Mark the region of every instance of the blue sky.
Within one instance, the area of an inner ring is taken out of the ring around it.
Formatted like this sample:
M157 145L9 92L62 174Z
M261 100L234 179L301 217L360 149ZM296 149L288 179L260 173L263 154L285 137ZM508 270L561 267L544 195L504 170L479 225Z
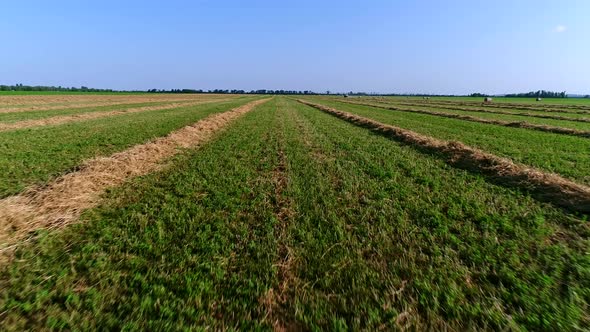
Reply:
M531 0L495 1L309 1L120 1L4 1L0 7L0 84L28 84L96 87L121 89L178 88L276 89L384 92L457 93L485 92L490 93L521 92L540 89L567 91L571 93L590 93L590 1L535 1Z

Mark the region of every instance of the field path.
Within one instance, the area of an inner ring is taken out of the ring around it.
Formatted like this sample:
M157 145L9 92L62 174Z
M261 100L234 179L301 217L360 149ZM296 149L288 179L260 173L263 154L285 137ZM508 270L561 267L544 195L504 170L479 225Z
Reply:
M60 227L76 220L84 210L94 206L100 201L100 196L107 188L119 185L130 178L150 173L162 167L162 161L178 153L180 148L194 147L209 140L217 132L242 115L268 100L264 99L251 102L229 111L210 116L196 123L173 132L168 135L145 144L138 145L108 157L103 157L90 160L82 165L80 170L65 175L42 188L32 188L21 194L0 200L0 252L9 249L36 229Z

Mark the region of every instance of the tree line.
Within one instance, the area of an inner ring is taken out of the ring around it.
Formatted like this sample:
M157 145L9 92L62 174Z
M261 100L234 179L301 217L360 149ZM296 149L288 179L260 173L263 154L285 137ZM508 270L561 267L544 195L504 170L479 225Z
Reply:
M267 90L263 89L257 90L249 90L251 91L232 89L233 90L225 89L204 90L200 89L172 89L168 90L162 89L150 89L145 92L152 93L185 93L198 94L202 93L223 94L270 94L293 95L316 95L317 93L307 90L303 91L291 90Z
M90 88L83 86L79 87L45 86L34 86L19 84L14 85L0 85L0 91L43 91L66 92L116 92L111 89L102 89Z
M253 94L286 95L309 95L328 94L358 96L402 96L425 97L453 97L461 95L443 94L401 93L376 93L356 92L350 91L347 93L334 93L327 91L324 93L317 93L310 90L270 90L262 89L249 91L237 89L215 89L211 90L195 89L173 89L121 90L90 88L85 86L77 87L47 86L35 86L19 84L13 85L0 85L0 91L43 91L66 92L120 92L124 93L133 92L162 93L171 93L180 94L184 93L191 94ZM556 92L541 90L526 93L506 94L505 97L524 98L567 98L566 92ZM479 93L473 93L468 96L475 97L489 97L490 95ZM585 95L584 98L590 98L590 95Z
M532 91L527 93L507 94L506 97L519 98L567 98L567 95L565 91L561 92L556 92L541 90L537 90L539 91Z

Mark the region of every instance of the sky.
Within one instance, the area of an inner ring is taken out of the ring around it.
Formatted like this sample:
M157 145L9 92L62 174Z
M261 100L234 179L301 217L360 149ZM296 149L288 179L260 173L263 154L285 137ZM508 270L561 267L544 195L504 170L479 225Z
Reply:
M2 1L0 8L0 84L48 85L124 89L160 89L183 88L206 89L272 89L344 92L348 91L450 94L523 92L542 89L572 93L590 93L590 1L585 0L411 1L382 0L368 1L333 0L267 1L183 1L179 0L157 1L114 0L91 1Z

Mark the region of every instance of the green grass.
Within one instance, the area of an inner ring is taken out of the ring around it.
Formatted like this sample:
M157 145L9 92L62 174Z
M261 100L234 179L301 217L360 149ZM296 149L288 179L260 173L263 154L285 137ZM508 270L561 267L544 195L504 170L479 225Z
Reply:
M536 102L535 98L515 98L497 97L493 97L493 103L511 103L528 105L533 106L541 106L545 104L552 105L573 105L590 106L590 98L544 98L542 102ZM482 102L484 98L476 97L431 97L430 100L434 102L439 100L444 101L467 102ZM389 99L399 101L423 101L423 97L385 97L385 99Z
M338 109L373 119L377 121L407 129L439 139L446 140L460 141L466 144L500 156L509 158L517 162L536 167L548 171L557 173L567 178L586 184L590 184L590 140L586 138L568 136L519 128L513 128L472 122L429 115L404 112L398 112L371 107L350 104L334 101L328 101L324 99L316 102Z
M0 314L6 330L50 328L72 330L270 329L272 320L278 317L286 327L314 330L393 330L400 324L413 325L415 329L491 329L569 330L589 328L590 268L588 224L518 192L489 184L482 178L446 165L443 161L306 106L277 97L237 121L217 139L195 151L178 156L167 170L137 179L108 194L104 205L86 214L83 223L42 235L36 242L19 248L15 261L0 274ZM286 286L270 317L264 301L271 290L277 291ZM285 266L284 253L291 254Z
M526 117L526 119L534 118L525 114L537 115L542 115L557 116L575 119L578 118L590 118L590 114L571 113L561 112L555 112L545 111L540 109L536 110L528 110L505 108L501 108L489 106L473 105L464 105L442 104L431 101L427 103L407 103L402 101L394 102L388 99L383 100L379 99L363 99L359 98L355 99L349 99L339 98L336 100L346 102L347 101L372 104L377 103L385 105L398 106L402 108L434 108L447 111L452 111L454 110L460 112L457 108L466 110L473 109L484 109L490 111L489 115L495 115L504 116L501 114L495 114L490 112L506 112L517 114L514 116L522 117ZM542 121L552 119L535 118ZM482 112L473 112L479 114L486 114ZM335 100L334 98L327 98L327 100ZM570 110L571 112L575 112L577 110ZM519 114L524 114L526 115L517 115Z
M146 112L108 117L89 121L75 122L57 126L48 126L14 131L0 132L0 170L0 197L16 194L28 186L43 183L78 166L83 160L110 154L163 135L181 127L195 122L210 114L228 110L258 97L252 97L232 101L183 107L171 110L150 111Z
M61 109L52 110L30 111L22 112L0 113L0 122L5 122L7 123L26 120L42 119L57 116L80 114L96 112L103 112L125 110L136 107L153 106L158 106L170 104L173 102L147 102L143 103L130 103L102 106L78 107L73 108L66 106Z
M3 317L13 328L20 329L25 326L80 329L178 330L193 325L211 325L230 328L237 324L251 329L261 325L264 314L258 302L273 277L275 253L274 228L276 221L272 205L274 193L271 175L277 164L277 136L272 127L274 119L269 105L265 105L264 111L251 113L217 141L185 156L179 156L168 171L137 180L115 193L110 202L115 204L90 213L86 224L74 226L55 236L45 236L34 249L18 253L29 262L5 273L1 289L10 289L2 294L2 311L9 309L8 317ZM45 272L35 274L36 265L48 263ZM63 246L69 247L66 255L53 255ZM36 249L40 250L38 259L28 260ZM45 275L61 276L40 283Z
M353 102L357 102L369 104L386 107L398 107L404 109L425 110L438 112L472 116L487 119L500 120L514 122L526 122L535 124L552 126L568 128L581 130L590 131L590 123L562 120L549 119L526 116L527 115L509 115L492 113L478 112L473 112L461 110L455 110L444 107L439 107L436 105L420 105L412 106L400 104L369 101L354 100ZM590 114L571 114L552 112L534 112L532 111L527 113L543 115L560 116L574 118L590 118ZM510 112L518 113L518 111L512 111ZM520 111L520 113L524 113L524 111ZM346 102L344 99L342 102Z

